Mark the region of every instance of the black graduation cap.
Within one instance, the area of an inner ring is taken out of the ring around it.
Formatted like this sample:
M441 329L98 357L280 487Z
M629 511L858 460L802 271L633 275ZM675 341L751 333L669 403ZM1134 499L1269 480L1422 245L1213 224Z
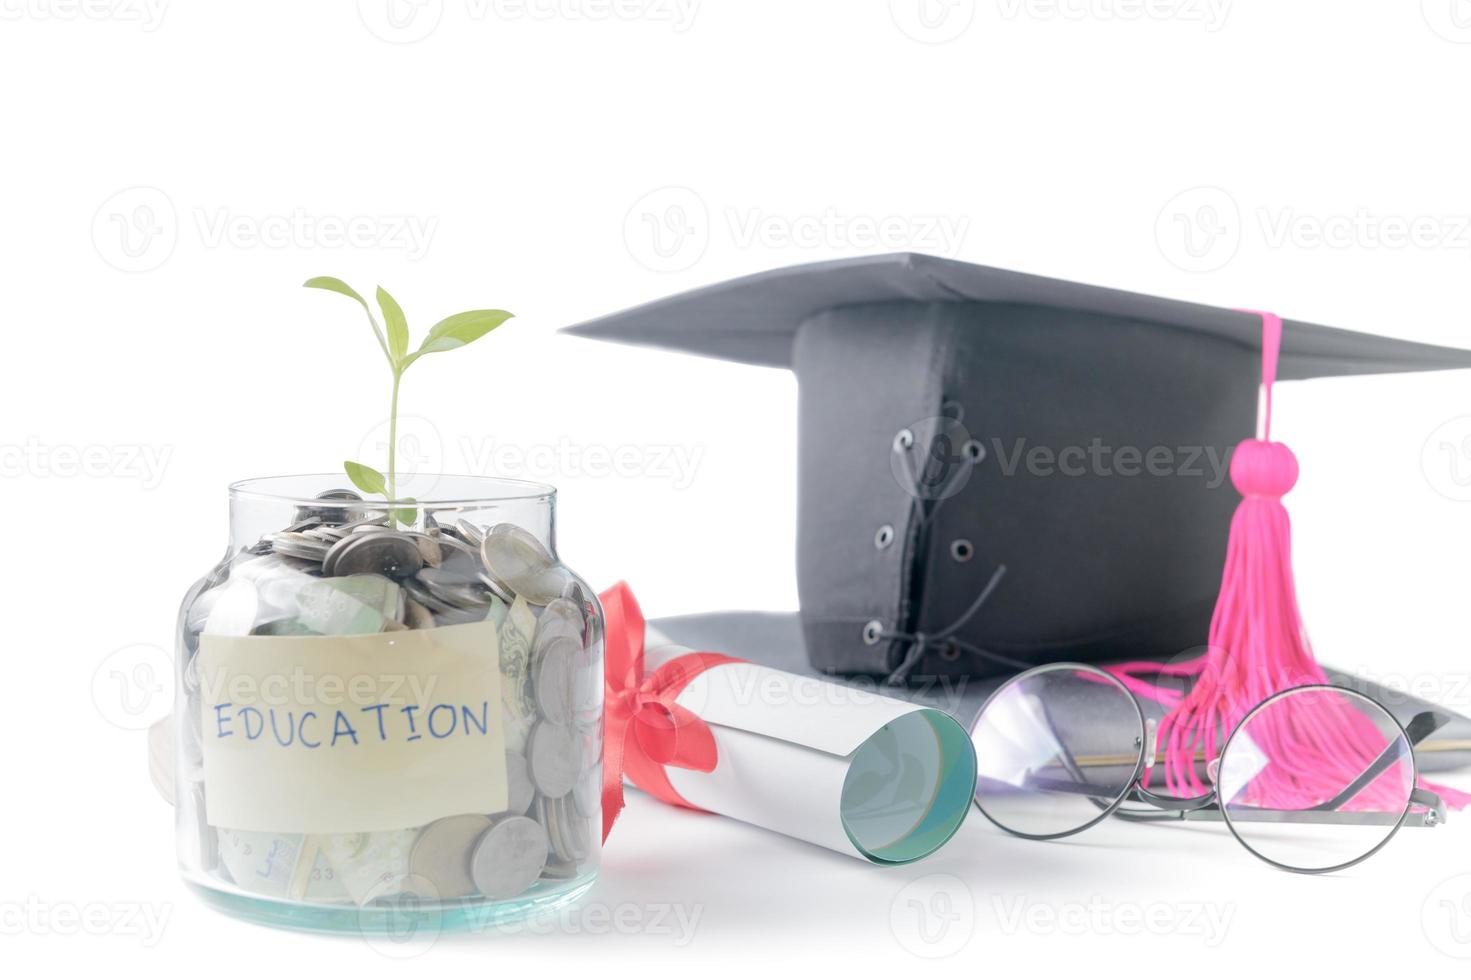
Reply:
M817 669L842 673L992 674L1048 661L1171 656L1204 644L1220 581L1230 518L1239 498L1226 473L1232 447L1255 432L1261 369L1261 316L914 254L894 254L778 269L706 287L570 327L569 333L796 370L799 382L798 579L806 652ZM1290 320L1283 323L1280 380L1471 367L1471 351L1407 342Z

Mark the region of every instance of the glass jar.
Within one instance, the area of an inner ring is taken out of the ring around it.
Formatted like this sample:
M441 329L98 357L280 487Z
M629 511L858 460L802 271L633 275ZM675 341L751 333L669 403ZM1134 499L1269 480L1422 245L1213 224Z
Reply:
M230 487L230 542L225 557L186 595L178 625L176 773L178 848L183 877L209 904L246 919L307 929L379 931L486 926L572 901L592 886L599 856L604 625L596 594L556 559L553 487L476 477L417 477L434 492L392 504L365 499L331 475L250 479Z

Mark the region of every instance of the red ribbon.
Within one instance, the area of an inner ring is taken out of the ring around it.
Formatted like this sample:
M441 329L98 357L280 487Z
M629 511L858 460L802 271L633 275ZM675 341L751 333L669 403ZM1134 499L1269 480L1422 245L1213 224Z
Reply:
M668 766L709 773L715 769L718 755L713 736L705 722L675 701L685 686L709 668L740 661L718 653L692 652L668 661L646 677L644 669L645 621L630 588L622 581L600 595L605 617L605 722L602 803L604 841L624 805L623 780L625 775L639 788L666 803L699 810L674 791L664 767Z

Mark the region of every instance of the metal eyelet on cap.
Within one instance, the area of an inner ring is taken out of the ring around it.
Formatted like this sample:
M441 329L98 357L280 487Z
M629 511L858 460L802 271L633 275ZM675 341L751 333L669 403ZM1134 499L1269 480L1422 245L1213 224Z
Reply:
M966 441L962 447L962 454L970 463L978 463L984 460L986 455L986 451L983 445L977 440L972 439Z
M968 539L961 538L953 540L950 546L950 550L953 560L962 563L967 562L974 557L974 547Z
M875 645L882 639L883 625L879 620L875 619L870 621L864 625L862 634L865 645Z
M915 438L913 432L909 429L905 428L900 430L895 436L893 442L893 447L895 451L906 451L914 445Z
M874 544L877 549L882 550L887 548L894 541L894 529L892 525L886 524L879 527L874 538Z

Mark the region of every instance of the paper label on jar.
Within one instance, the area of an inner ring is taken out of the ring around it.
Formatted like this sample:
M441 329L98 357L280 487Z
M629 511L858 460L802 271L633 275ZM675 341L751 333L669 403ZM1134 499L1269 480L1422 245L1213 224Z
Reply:
M498 641L495 623L478 623L354 636L201 636L198 656L207 821L211 826L274 833L344 834L416 827L448 815L501 812L509 806Z

